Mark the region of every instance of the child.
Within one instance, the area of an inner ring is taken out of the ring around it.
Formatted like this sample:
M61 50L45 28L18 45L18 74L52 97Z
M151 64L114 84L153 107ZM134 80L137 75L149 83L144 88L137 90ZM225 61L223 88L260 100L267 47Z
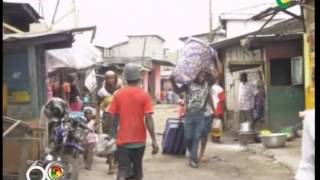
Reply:
M178 102L179 106L179 111L178 109L179 113L179 119L183 119L185 116L185 105L184 100L184 96L181 92L181 94L179 94L179 98L180 98Z
M220 84L220 80L218 78L213 86L212 85L211 91L214 104L215 108L213 125L212 132L212 141L215 142L219 143L222 133L222 122L224 114L225 100L225 94L223 89Z
M91 131L88 131L86 137L84 147L85 151L84 154L85 168L89 170L91 170L92 165L93 161L93 157L94 155L93 151L97 141L97 135L93 132L95 132L95 127L96 123L94 115L94 111L93 108L88 108L84 109L84 115L87 121L87 125L90 130L91 128Z

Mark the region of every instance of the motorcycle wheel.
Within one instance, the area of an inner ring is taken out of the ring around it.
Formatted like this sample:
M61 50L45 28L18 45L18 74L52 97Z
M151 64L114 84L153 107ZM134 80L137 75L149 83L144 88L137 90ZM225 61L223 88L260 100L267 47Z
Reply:
M67 173L65 177L65 180L78 180L79 174L79 164L78 159L75 158L70 155L65 155L61 157L61 161L67 168L66 167L67 172L66 170Z

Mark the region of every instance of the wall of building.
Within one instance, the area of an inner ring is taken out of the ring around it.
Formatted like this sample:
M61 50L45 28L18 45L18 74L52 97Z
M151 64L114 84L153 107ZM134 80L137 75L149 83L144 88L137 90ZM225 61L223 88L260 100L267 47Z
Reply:
M275 131L285 127L291 126L298 123L300 121L299 118L298 113L303 110L305 105L304 90L303 85L295 85L291 84L285 85L273 85L270 80L272 75L271 72L271 67L270 63L273 61L283 61L286 59L290 60L292 57L303 56L303 51L302 42L300 39L295 41L291 41L272 43L265 45L265 49L267 62L267 68L266 77L268 86L267 90L268 94L267 103L267 113L268 119L267 124L268 128ZM288 68L291 69L291 67Z
M135 57L140 56L140 57L144 55L146 57L150 57L154 59L163 59L164 53L164 43L163 41L156 37L150 36L142 37L144 36L139 36L137 37L129 37L128 52L128 56ZM144 48L144 43L145 45L145 51Z
M148 71L144 71L143 76L143 87L146 93L147 91L148 93L148 80L149 82L148 77L149 79L148 75Z
M311 109L315 107L315 83L313 79L315 72L315 54L314 50L315 44L315 25L314 20L315 12L312 10L308 9L304 9L305 20L305 24L307 32L304 35L304 57L305 61L304 61L305 83L305 87L304 85L305 93L305 101L306 109ZM310 1L309 0L306 4L314 8L314 0Z
M4 72L3 83L6 83L8 87L9 98L8 105L8 110L7 115L11 117L18 118L24 118L22 117L31 118L32 116L32 111L31 101L23 103L15 103L12 94L14 92L20 91L27 92L31 97L31 91L29 74L28 61L28 52L26 48L20 49L11 49L10 51L4 52L3 59L3 67ZM16 65L19 64L19 66Z
M127 44L123 44L118 46L116 46L110 49L109 50L107 53L108 56L115 57L128 57L129 55L128 50L129 52L129 47L128 42Z
M164 49L164 41L155 36L130 36L128 43L119 45L109 49L110 53L109 56L116 57L141 57L143 56L154 59L162 60L165 58ZM160 100L161 86L161 66L154 64L151 72L145 72L143 75L143 86L146 91L149 92L152 97L157 100Z
M134 37L129 37L129 39L128 43L120 44L122 45L115 46L109 49L107 49L107 56L116 57L140 57L144 56L146 57L150 57L154 59L164 59L164 42L155 36L132 36Z
M238 106L237 101L238 103L239 80L239 74L244 71L233 72L231 73L228 67L229 67L229 62L234 61L262 61L261 51L260 50L250 51L240 46L237 46L229 48L219 52L221 57L222 62L224 62L225 83L226 101L226 105L228 110L233 111L238 111ZM257 78L257 73L248 73L248 78L250 82L254 82Z

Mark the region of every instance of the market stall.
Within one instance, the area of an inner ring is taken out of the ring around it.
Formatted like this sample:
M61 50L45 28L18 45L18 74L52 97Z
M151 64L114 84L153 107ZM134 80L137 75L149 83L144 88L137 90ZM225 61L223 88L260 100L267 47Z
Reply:
M52 81L62 84L63 80L66 76L72 76L76 81L81 94L83 97L87 93L93 93L96 88L96 82L95 65L100 62L102 62L102 57L101 52L97 49L91 44L82 43L74 43L72 47L63 49L51 50L46 51L46 63L48 78Z

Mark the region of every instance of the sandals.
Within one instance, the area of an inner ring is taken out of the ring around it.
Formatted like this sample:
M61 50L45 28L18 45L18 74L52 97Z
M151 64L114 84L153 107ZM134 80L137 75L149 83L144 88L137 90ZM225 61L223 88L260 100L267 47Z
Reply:
M209 161L209 158L205 157L202 157L201 160L201 162L206 163L210 162Z

